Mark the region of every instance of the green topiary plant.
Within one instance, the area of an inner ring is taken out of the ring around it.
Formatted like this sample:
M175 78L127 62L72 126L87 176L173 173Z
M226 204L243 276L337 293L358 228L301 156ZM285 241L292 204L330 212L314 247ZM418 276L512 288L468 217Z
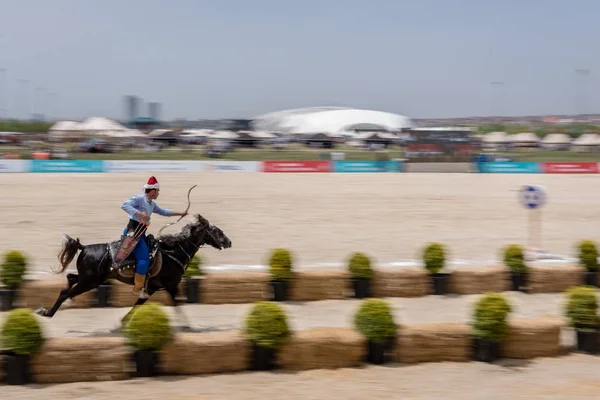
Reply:
M281 248L277 248L272 250L270 257L269 262L270 271L272 276L272 280L280 281L289 280L292 275L292 258L290 252L286 249Z
M445 248L442 244L438 243L430 243L423 249L423 259L426 269L432 274L437 274L445 265L445 261L446 257L445 252Z
M31 309L19 308L10 311L2 327L0 335L0 343L2 347L17 355L30 355L36 352L42 345L44 341L43 334L40 326Z
M246 318L245 330L252 342L258 346L266 348L278 348L283 345L291 333L288 326L286 314L283 308L274 302L266 301L262 301L255 304Z
M14 250L6 253L2 264L0 267L0 279L2 282L8 289L15 290L20 286L28 265L28 261L24 254L18 251Z
M566 305L566 314L574 328L581 331L592 331L600 328L600 320L597 314L598 305L596 292L596 288L589 286L576 286L567 290L568 301Z
M590 240L584 240L579 243L578 248L578 257L580 265L590 272L598 270L598 250L594 242Z
M348 264L348 267L351 277L357 279L371 279L373 276L373 271L371 267L371 260L364 253L356 252L351 257Z
M170 322L168 316L161 308L159 304L151 302L140 306L128 319L125 323L125 334L129 340L129 344L135 348L141 350L159 350L170 341L171 337Z
M500 341L505 338L508 333L508 328L507 317L512 309L510 305L507 301L504 296L498 293L486 293L483 297L478 300L475 305L473 326L474 330L474 335L479 338L486 339L492 341Z
M201 268L201 267L203 263L202 259L197 255L195 255L189 263L185 272L183 278L187 280L192 279L192 277L197 276L203 275L204 273Z
M364 300L354 317L354 323L358 331L370 341L376 343L383 343L388 339L396 335L397 326L395 322L390 308L387 302L383 299L372 298Z
M514 273L520 273L522 274L527 272L527 266L525 261L524 252L523 248L519 245L515 244L511 244L506 247L503 254L504 264Z

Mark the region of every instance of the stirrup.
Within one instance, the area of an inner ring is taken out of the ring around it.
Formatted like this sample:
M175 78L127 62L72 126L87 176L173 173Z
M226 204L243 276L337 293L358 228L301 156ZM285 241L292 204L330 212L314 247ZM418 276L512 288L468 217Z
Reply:
M140 290L139 297L141 299L148 299L150 297L147 293L145 287L144 287Z

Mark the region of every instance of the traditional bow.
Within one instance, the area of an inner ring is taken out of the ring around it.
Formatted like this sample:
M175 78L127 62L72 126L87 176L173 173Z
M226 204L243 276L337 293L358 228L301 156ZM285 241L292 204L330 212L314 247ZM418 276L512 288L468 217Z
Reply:
M179 222L187 213L191 205L190 196L191 191L198 185L195 185L191 187L188 192L187 195L188 204L186 210L184 211L184 215L180 216L180 218L174 222L167 224L161 228L158 232L157 236L160 236L160 233L166 228Z

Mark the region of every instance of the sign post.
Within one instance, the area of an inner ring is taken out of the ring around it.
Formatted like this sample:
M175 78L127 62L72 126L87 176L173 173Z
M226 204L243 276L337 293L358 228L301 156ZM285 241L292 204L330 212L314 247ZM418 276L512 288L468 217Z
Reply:
M546 191L542 186L536 185L524 185L520 191L520 201L525 208L529 210L528 221L528 241L531 248L541 250L541 209L546 201Z

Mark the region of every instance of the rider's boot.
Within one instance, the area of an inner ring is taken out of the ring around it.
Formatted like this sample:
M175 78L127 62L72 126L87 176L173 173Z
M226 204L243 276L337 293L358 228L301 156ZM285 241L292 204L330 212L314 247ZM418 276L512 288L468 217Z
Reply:
M133 292L135 295L139 295L142 291L144 288L145 278L145 274L141 274L136 272L134 276L134 287Z

